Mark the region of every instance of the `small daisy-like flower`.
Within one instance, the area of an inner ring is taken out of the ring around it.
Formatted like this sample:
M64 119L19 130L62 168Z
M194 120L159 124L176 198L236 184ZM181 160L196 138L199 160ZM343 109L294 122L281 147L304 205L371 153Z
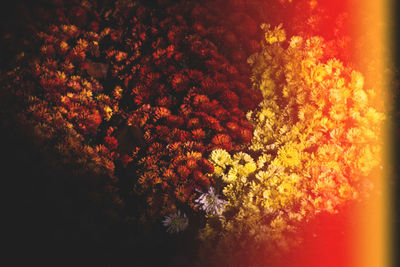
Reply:
M200 197L195 200L195 204L196 202L198 207L199 206L201 210L205 211L208 214L216 214L220 215L223 210L224 205L226 205L227 201L220 199L218 194L216 194L214 187L210 187L207 193L203 193L199 191L197 191L201 193Z
M226 150L222 149L216 149L212 151L210 157L210 161L215 165L225 168L225 166L231 164L231 160L232 160L230 155Z
M223 148L227 150L231 150L232 149L232 145L230 136L225 134L216 134L212 139L212 144L216 147ZM217 129L217 128L212 127L212 128Z
M242 152L239 152L235 154L233 158L233 162L236 164L244 165L248 163L253 163L254 161L252 157L246 153Z
M235 181L237 178L238 173L236 168L231 167L228 172L227 174L222 176L222 180L227 183L231 183Z
M166 216L162 223L166 228L167 226L167 232L172 233L177 233L185 230L187 227L189 223L188 219L185 213L181 214L180 210L179 209L176 213L170 214Z

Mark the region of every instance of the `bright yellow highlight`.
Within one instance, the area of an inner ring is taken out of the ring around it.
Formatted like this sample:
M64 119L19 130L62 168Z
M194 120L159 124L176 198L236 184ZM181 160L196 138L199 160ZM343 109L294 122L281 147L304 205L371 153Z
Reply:
M376 95L375 102L381 105L381 110L390 115L393 105L391 96L393 66L391 61L394 56L390 45L393 37L391 31L393 18L391 5L396 1L358 0L351 11L355 22L354 36L359 38L358 43L363 44L355 49L355 59L365 75L365 83L370 86ZM356 249L358 255L355 255L357 266L368 267L387 267L392 265L391 259L397 251L393 251L391 238L393 229L389 223L391 219L392 200L393 192L389 183L393 178L391 165L398 164L391 157L392 152L390 120L387 120L383 128L384 132L381 138L385 143L385 149L377 153L371 152L370 158L382 158L384 172L377 173L374 182L375 190L365 208L355 215L358 219L359 230L356 234L357 238ZM372 109L366 112L366 119L370 121L380 120L380 116Z
M375 156L381 152L381 124L385 116L375 107L373 90L364 89L364 77L358 72L342 64L339 60L331 59L326 62L322 60L324 53L324 42L319 36L306 39L295 35L288 42L289 46L283 45L287 37L281 26L272 29L267 25L262 25L265 32L265 39L262 43L262 51L251 56L248 60L252 67L252 80L254 88L261 91L264 99L257 109L248 113L247 118L254 126L254 136L247 154L242 152L231 155L220 149L212 152L210 159L216 168L215 176L221 179L225 186L222 192L228 201L222 216L210 216L200 238L211 243L216 242L221 254L229 252L237 253L239 247L246 248L246 252L255 256L278 251L297 244L294 233L299 222L305 221L321 211L335 213L339 207L347 201L358 198L370 188L367 176L381 164L380 158Z

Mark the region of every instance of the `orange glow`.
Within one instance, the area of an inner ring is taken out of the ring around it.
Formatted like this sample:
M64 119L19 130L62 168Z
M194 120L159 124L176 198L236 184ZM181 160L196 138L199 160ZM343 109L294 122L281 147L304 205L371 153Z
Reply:
M391 58L390 47L391 38L389 30L391 28L390 21L390 4L388 0L365 0L361 1L354 1L355 4L350 12L354 20L354 26L353 33L360 46L355 45L354 50L355 60L365 77L367 82L367 86L374 88L380 98L378 101L382 103L382 109L385 114L389 114L389 110L392 105L390 96L391 92L390 87L391 76L390 75ZM391 177L391 168L392 162L390 156L391 152L390 135L390 118L388 115L384 126L382 125L384 132L383 137L384 149L381 155L376 155L382 158L383 172L375 174L377 177L370 177L374 183L374 188L370 198L367 202L363 204L361 209L357 211L358 217L357 221L358 229L354 234L355 241L354 242L355 249L354 262L354 267L384 267L391 266L393 254L391 245L392 241L390 238L392 231L390 224L391 195L389 184Z

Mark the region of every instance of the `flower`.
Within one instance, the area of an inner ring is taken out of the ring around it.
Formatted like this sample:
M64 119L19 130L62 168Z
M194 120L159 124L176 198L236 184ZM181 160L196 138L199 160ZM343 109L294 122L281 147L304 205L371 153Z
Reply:
M185 230L189 224L188 218L187 217L185 213L181 214L180 210L179 210L175 213L170 214L164 217L166 218L162 221L162 222L165 227L167 227L167 232L172 233L177 233L181 232Z
M192 22L197 25L192 27L191 11L203 5L186 0L176 5L173 0L164 1L167 16L159 17L153 15L158 12L152 7L139 3L129 7L129 12L118 3L107 12L99 12L95 6L88 7L89 0L71 7L74 12L59 8L55 13L58 18L37 20L39 32L32 33L39 41L39 47L33 46L29 58L31 64L25 64L28 56L17 62L18 68L13 74L14 85L9 87L12 94L21 96L21 103L31 98L18 114L27 117L30 125L38 125L35 133L58 147L58 151L72 163L77 159L87 168L92 165L86 162L96 161L96 172L106 171L109 175L126 181L133 186L135 192L147 199L151 210L147 213L152 220L165 214L165 210L175 210L176 204L194 208L195 188L205 190L215 183L214 170L222 175L226 171L225 167L216 167L206 159L213 149L235 150L252 139L252 128L245 125L245 115L249 108L257 106L261 98L257 100L258 90L252 90L249 77L240 72L247 68L245 42L237 37L235 42L239 48L224 52L223 35L226 30L225 23L213 16L202 16ZM130 133L126 143L122 137L124 124L137 129ZM113 173L115 166L132 170ZM71 133L71 140L64 138L65 128ZM133 140L137 141L133 149L125 145ZM199 153L196 157L186 156L188 152ZM108 149L94 150L95 144ZM115 128L115 132L105 133L109 127ZM118 195L130 189L119 188ZM111 87L102 88L106 84L115 84ZM79 155L86 150L92 152Z
M235 149L236 154L230 154L222 149L211 151L210 161L214 166L214 177L223 181L222 194L228 205L224 206L225 212L212 210L212 204L219 201L213 189L196 200L208 214L212 211L220 216L207 216L207 223L201 235L202 240L219 247L231 248L231 244L236 241L231 237L240 236L242 246L263 247L264 253L299 244L285 233L296 232L298 222L307 220L322 211L334 213L348 201L353 200L360 194L370 190L363 186L374 168L377 172L381 160L378 154L382 145L377 139L381 134L380 122L385 118L378 110L371 90L365 89L362 75L336 60L325 61L323 40L315 37L306 39L292 38L288 48L281 25L271 30L269 25L262 25L266 32L260 52L251 56L248 61L252 66L252 76L253 86L262 92L263 100L255 109L245 115L252 127L246 127L241 122L237 124L254 134L244 133L242 137L250 142L250 147L243 146ZM221 148L225 144L219 136L214 142ZM225 123L226 128L233 132L236 125ZM244 110L232 108L230 114L240 113Z
M232 160L230 155L226 150L222 149L216 149L212 151L210 156L210 160L214 165L219 166L225 168L225 166L231 163L231 159Z
M213 187L209 187L209 189L207 193L202 193L201 191L197 191L202 194L195 201L200 208L200 209L204 211L208 214L216 214L220 215L223 210L224 205L226 205L227 201L220 199L219 200L219 195L215 193L215 189Z
M231 183L235 181L237 178L238 171L237 168L231 167L233 168L230 168L227 174L222 176L222 180L227 183Z

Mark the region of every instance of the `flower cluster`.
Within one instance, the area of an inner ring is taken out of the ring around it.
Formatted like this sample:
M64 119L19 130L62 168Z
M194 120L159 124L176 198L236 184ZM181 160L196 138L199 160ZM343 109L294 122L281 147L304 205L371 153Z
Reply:
M285 49L285 34L280 26L270 29L270 25L261 25L266 32L262 51L251 56L248 61L252 66L252 79L254 87L261 91L264 99L256 109L247 113L247 117L254 126L254 134L248 153L238 152L232 156L227 151L219 149L213 151L209 158L214 167L214 176L219 177L225 184L223 195L228 201L222 216L211 218L201 233L203 240L217 242L220 249L235 252L251 244L255 255L261 255L268 251L276 251L276 248L286 248L291 245L287 238L300 222L307 220L319 212L333 213L347 201L358 198L368 187L368 176L379 166L381 145L380 134L384 115L374 108L375 91L364 88L363 76L335 59L322 61L324 54L324 41L317 37L306 39L296 36L292 37Z
M205 190L214 182L207 174L213 173L213 167L205 157L214 149L222 148L228 151L238 150L243 144L249 143L252 137L253 126L245 119L245 112L254 108L261 99L261 94L249 87L249 80L239 74L236 64L232 64L209 38L214 28L208 29L203 18L190 23L190 14L201 8L196 3L185 2L174 5L165 5L165 12L149 9L140 9L130 30L121 37L121 41L113 41L106 52L107 61L111 62L110 71L122 82L120 86L124 92L122 98L126 104L120 110L129 125L133 125L142 129L145 145L131 164L136 170L138 180L134 184L135 192L146 195L152 211L164 213L173 206L187 203L195 209L194 199L197 195L196 190ZM132 50L137 50L135 58L120 62L114 59L116 54L130 54ZM149 20L153 21L151 27L141 23ZM147 46L152 48L149 53Z
M210 174L215 170L206 157L214 149L219 148L235 152L252 139L253 126L246 120L245 113L255 108L261 99L261 93L251 89L250 80L239 72L245 64L245 56L233 57L227 52L221 53L221 45L216 29L226 32L226 28L210 23L217 17L203 16L207 11L197 3L164 1L162 10L142 2L119 1L102 9L93 1L75 1L71 4L57 1L57 19L43 19L43 24L35 34L31 49L18 63L18 67L8 75L14 80L12 88L14 95L20 96L26 109L19 113L19 118L34 128L34 135L49 149L56 149L64 163L73 162L88 170L108 175L115 192L120 184L129 185L136 194L143 195L150 207L148 214L155 218L167 214L178 205L188 205L195 209L196 190L206 190L214 182ZM130 192L122 198L129 198ZM119 171L125 168L129 171Z

